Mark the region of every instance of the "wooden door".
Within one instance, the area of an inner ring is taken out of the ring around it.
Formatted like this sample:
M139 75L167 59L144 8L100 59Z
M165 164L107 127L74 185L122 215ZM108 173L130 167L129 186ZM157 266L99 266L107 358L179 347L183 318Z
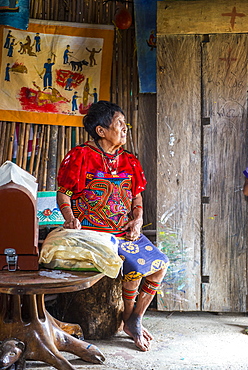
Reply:
M168 255L171 264L165 279L161 293L158 297L158 309L165 310L199 310L201 297L200 291L201 261L201 132L201 101L201 51L199 38L194 36L180 36L171 35L159 37L157 55L158 61L157 106L158 112L157 136L158 152L157 181L158 196L157 203L158 214L157 218L158 246Z
M162 35L158 37L157 57L158 61L157 74L158 126L158 158L157 175L158 181L157 213L158 247L168 254L171 264L158 299L158 310L190 310L244 312L246 308L247 281L246 276L247 252L247 204L242 193L243 177L242 171L248 165L247 146L247 62L246 57L248 34L220 34L218 35Z
M248 34L220 34L209 36L209 42L203 43L202 52L202 100L203 134L203 194L204 198L202 224L203 229L202 260L202 273L203 277L202 292L202 309L208 311L246 311L246 303L247 281L246 275L247 255L247 206L242 191L244 181L243 170L248 166L247 145L247 56Z

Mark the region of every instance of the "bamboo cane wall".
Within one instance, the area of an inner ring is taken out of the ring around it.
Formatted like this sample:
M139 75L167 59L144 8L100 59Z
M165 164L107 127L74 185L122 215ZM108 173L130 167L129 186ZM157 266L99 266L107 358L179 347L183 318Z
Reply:
M65 154L74 146L82 143L88 139L88 135L85 131L83 127L77 127L35 124L12 122L6 122L0 121L0 165L7 160L12 160L23 169L29 172L37 178L39 191L56 190L56 177L59 165ZM112 68L111 95L111 100L121 106L125 110L127 121L130 126L126 148L135 154L138 153L137 129L138 105L138 86L137 65L135 49L135 33L134 24L127 30L123 30L115 29L115 35ZM115 1L109 1L106 3L102 0L30 0L30 18L57 21L64 21L81 23L113 25L116 3ZM14 137L17 125L19 129L16 154L16 159L13 160L14 142ZM33 143L30 157L30 147L28 157L28 142L31 129L33 133ZM133 15L133 4L128 2L125 4Z

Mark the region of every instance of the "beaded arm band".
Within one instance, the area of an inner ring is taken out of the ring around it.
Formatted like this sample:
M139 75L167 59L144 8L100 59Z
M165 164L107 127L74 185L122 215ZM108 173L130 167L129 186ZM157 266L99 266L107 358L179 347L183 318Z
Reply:
M132 211L136 209L137 208L143 209L143 206L141 205L135 205L132 209Z
M69 207L70 207L70 204L68 203L62 203L59 207L61 212L64 208Z

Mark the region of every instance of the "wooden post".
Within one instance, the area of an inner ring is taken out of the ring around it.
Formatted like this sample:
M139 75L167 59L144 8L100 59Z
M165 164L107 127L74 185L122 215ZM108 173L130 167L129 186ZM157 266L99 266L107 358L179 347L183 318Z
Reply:
M18 166L22 167L23 154L24 142L25 137L26 123L23 123L19 125L19 132L18 143L18 147L16 163Z
M44 125L41 125L40 128L39 132L38 145L38 149L36 159L34 174L35 177L37 178L40 165L41 152L42 150L43 145L44 129Z
M4 160L4 144L6 137L6 122L1 122L1 129L0 146L1 149L0 154L0 165L3 164Z
M134 110L133 112L132 127L133 142L134 148L134 153L137 157L138 155L138 110Z
M79 128L80 127L76 127L75 130L75 144L76 146L80 144Z
M44 191L48 190L47 189L46 185L47 177L48 156L49 151L50 135L50 125L46 125L46 132L45 141L44 154L42 159L43 163L43 169L42 182L42 186L41 190Z
M14 122L12 122L11 125L11 127L9 139L8 151L7 160L8 160L12 161L13 151L14 138L15 132L16 123Z
M28 149L28 144L29 140L30 132L31 125L29 124L27 124L26 127L25 137L24 140L23 155L22 168L26 170L27 163Z
M3 161L5 162L7 160L8 156L8 143L9 143L8 141L10 134L11 128L11 124L12 123L8 122L6 124L6 134L5 141L7 144L7 145L4 146L3 157Z
M29 171L32 175L33 173L34 162L36 151L36 143L37 139L38 125L33 125L33 136L32 149L30 161L29 167Z
M54 125L51 125L50 130L50 143L49 148L48 159L47 170L49 175L47 178L47 190L55 190L56 188L56 183L57 167L56 169L57 161L57 157L58 137L58 126Z

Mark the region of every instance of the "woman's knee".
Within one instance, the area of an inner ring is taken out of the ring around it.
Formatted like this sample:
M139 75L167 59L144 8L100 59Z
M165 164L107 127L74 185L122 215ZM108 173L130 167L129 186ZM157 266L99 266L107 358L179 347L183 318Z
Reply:
M166 268L163 268L158 271L157 271L152 274L148 276L147 277L148 280L152 281L161 282L166 274L167 270L167 266Z
M141 280L142 279L137 279L139 280L129 281L124 281L122 282L122 286L127 289L135 289L139 287Z

